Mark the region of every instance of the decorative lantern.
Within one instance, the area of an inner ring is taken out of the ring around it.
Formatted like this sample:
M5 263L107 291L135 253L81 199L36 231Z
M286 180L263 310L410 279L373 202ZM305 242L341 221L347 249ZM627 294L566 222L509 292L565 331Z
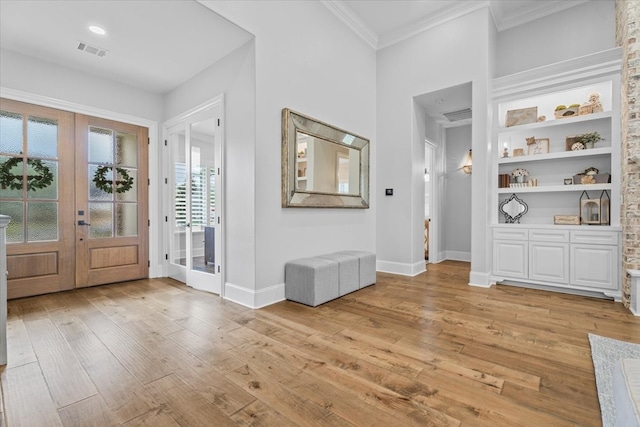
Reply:
M580 198L580 215L582 224L599 225L606 225L610 224L610 219L609 215L610 211L610 198L606 190L603 190L599 198L591 199L586 191L583 191Z

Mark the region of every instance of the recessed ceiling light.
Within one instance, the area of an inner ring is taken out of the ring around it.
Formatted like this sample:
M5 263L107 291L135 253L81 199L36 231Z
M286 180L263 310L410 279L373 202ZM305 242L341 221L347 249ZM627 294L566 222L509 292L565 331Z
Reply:
M106 34L106 30L99 26L91 25L90 27L89 25L89 30L94 33L100 35L104 35Z

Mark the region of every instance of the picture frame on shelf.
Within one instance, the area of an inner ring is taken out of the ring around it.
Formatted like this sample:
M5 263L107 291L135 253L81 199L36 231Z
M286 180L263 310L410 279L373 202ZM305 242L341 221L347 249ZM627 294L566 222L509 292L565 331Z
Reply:
M532 143L527 142L527 155L545 154L549 153L549 148L550 142L549 138L535 138Z
M513 157L525 156L524 155L524 149L522 148L516 148L514 149L513 150Z

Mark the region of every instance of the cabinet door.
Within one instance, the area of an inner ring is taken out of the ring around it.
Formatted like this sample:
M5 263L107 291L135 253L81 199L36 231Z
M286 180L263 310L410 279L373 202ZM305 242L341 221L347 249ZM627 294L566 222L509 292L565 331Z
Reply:
M527 278L528 270L528 245L526 241L494 240L494 275L506 278Z
M577 286L610 290L619 288L619 281L617 276L618 254L618 246L595 245L579 244L571 244L571 251L570 255L571 261L570 283Z
M559 284L568 284L569 280L569 245L565 243L535 242L529 242L529 279L538 281L558 283Z

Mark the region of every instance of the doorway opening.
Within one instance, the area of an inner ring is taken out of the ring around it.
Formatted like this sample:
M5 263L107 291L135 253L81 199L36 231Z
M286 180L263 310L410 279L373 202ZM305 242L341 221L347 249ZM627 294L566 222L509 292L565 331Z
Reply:
M166 196L170 203L166 220L167 224L166 259L169 276L194 288L218 294L223 296L223 256L224 252L222 219L223 201L223 175L222 154L223 150L222 113L222 96L221 96L165 124L166 147L168 175L167 181L168 187Z
M465 159L459 153L463 146L462 154L466 154L471 147L472 101L472 83L470 82L414 96L414 137L416 160L424 161L424 191L416 194L424 194L424 207L421 211L420 219L414 217L417 228L415 235L420 241L426 263L437 263L447 259L468 261L470 257L470 213L470 196L471 184L470 175L463 173L460 163Z

